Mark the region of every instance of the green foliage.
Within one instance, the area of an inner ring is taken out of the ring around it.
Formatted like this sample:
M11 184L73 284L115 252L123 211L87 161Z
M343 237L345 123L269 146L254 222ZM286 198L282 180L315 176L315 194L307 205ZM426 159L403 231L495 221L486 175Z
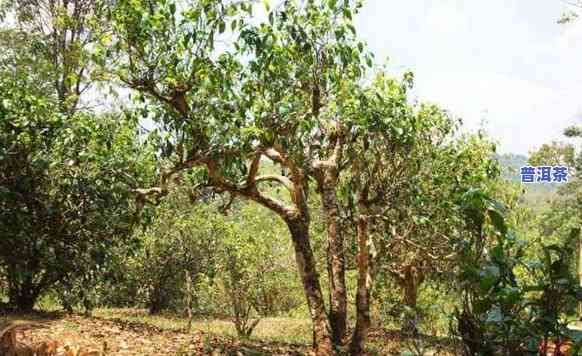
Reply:
M292 271L294 261L290 252L291 247L287 239L288 232L286 226L277 220L276 216L263 208L245 204L235 211L236 215L228 218L229 231L224 237L222 248L219 252L217 270L224 273L220 275L221 282L225 289L225 294L230 297L230 302L236 318L237 309L245 309L252 308L258 314L262 316L274 315L287 312L301 304L303 298L300 293L293 291L293 286L297 289L299 281Z
M286 228L269 211L245 204L232 206L232 215L224 216L218 212L218 201L209 198L202 203L192 203L183 190L179 190L167 199L157 208L151 225L136 235L141 245L122 267L119 283L128 286L125 300L104 299L103 303L130 305L137 303L147 306L152 314L172 309L181 313L188 309L187 300L192 299L192 312L196 314L218 314L231 316L242 336L248 336L260 316L271 316L288 312L302 303L302 298L292 266ZM188 274L192 278L190 291L187 282Z
M189 200L184 201L184 197L177 196L165 204L156 215L156 220L139 238L142 244L140 251L131 261L132 269L130 275L136 285L140 286L139 292L152 314L168 308L183 309L185 297L185 284L187 273L191 276L195 285L202 276L212 276L215 272L215 256L220 237L225 234L226 228L222 219L203 206L188 207ZM193 298L196 304L196 294Z
M572 338L568 330L566 316L573 310L580 291L569 268L574 252L566 245L544 245L540 255L532 257L525 256L526 241L519 239L507 224L505 207L487 196L483 191L473 190L466 193L461 203L474 236L464 248L461 258L459 281L463 296L462 312L457 313L458 331L469 354L487 355L500 353L519 354L527 352L536 353L540 344L552 341L562 342ZM571 239L578 238L573 234Z
M557 22L562 25L567 24L576 20L579 16L579 15L577 12L573 11L570 11L563 13Z
M554 141L550 144L544 144L537 150L531 153L528 160L528 164L535 166L551 166L564 165L570 167L574 167L575 147L571 144L566 144Z
M569 168L569 181L565 184L560 184L554 194L546 199L543 203L545 208L537 218L537 224L536 228L546 241L550 241L561 244L570 244L569 247L573 248L577 241L571 241L566 238L573 229L580 229L581 225L580 219L582 210L582 191L579 176L579 171L582 160L582 156L575 148L573 144L568 144L557 142L553 142L549 145L544 145L537 151L532 153L530 160L534 164L543 164L548 161L550 165L556 164L567 165ZM573 138L578 137L578 127L572 126L565 131L565 135ZM573 271L578 267L576 261L572 261L570 267Z
M446 284L452 272L457 268L456 259L459 248L466 240L463 212L456 203L462 194L472 187L488 188L497 184L499 169L494 158L494 147L486 138L479 135L457 135L457 123L438 107L427 105L412 107L397 95L395 100L402 100L398 105L401 109L399 121L400 133L385 134L383 130L375 135L367 130L365 145L356 152L355 162L366 161L361 165L365 182L370 182L370 200L375 202L369 214L377 214L373 221L375 252L374 267L377 277L375 298L382 300L387 297L383 294L394 283L402 293L400 304L386 308L392 314L400 315L406 329L415 329L420 316L424 314L422 305L417 304L422 284L431 279ZM409 84L405 82L398 87L398 93L406 92ZM348 183L344 189L351 190L353 181ZM349 205L355 205L354 195ZM388 158L384 152L390 152Z
M85 1L7 0L0 5L9 15L12 21L3 21L3 34L10 34L13 38L3 51L5 56L12 58L12 66L16 69L29 69L24 72L37 80L36 85L44 89L43 95L53 96L57 100L58 110L65 115L71 115L80 110L86 105L81 96L95 83L89 52L94 47L95 41L101 32L106 30L102 12L105 2L90 0Z
M57 99L41 92L34 79L22 71L1 67L0 72L0 90L3 94L0 104L0 214L2 234L0 263L6 267L10 286L10 300L21 308L32 308L35 299L58 282L83 276L92 280L108 258L109 246L123 242L122 236L127 236L134 221L129 188L146 182L138 177L148 175L147 167L140 158L148 155L147 149L139 153L135 137L135 129L130 122L112 115L95 116L82 113L67 117L60 112Z
M19 116L20 121L10 119L9 115L2 117L2 140L4 149L0 163L4 174L0 175L2 235L2 263L7 266L11 286L22 293L27 289L36 297L57 282L77 276L93 279L107 261L111 247L123 242L128 235L135 220L129 188L133 182L128 182L123 174L128 174L130 168L140 168L128 147L133 146L133 135L130 128L122 126L112 118L102 117L98 123L87 117L69 118L65 123L56 118L55 122L35 120L44 116ZM24 300L26 296L12 296Z
M350 98L353 85L363 76L364 67L360 62L372 59L364 50L363 42L357 44L351 19L354 9L325 2L310 2L303 5L290 1L269 12L268 21L258 24L251 19L252 5L243 2L228 4L218 1L185 2L179 6L167 1L137 2L122 1L110 12L115 36L105 36L97 52L106 70L136 91L136 98L142 108L144 117L155 120L160 151L174 163L179 164L202 155L209 155L220 164L220 174L235 181L242 179L247 172L246 158L258 147L267 147L275 143L282 145L292 158L303 164L314 158L328 138L323 138L318 142L308 139L318 128L325 129L332 117L346 110L355 112L361 104ZM228 45L215 45L229 28L234 38ZM322 103L315 104L315 94L330 96L325 115ZM305 147L312 144L313 157L302 157ZM196 177L202 181L209 179L204 172Z

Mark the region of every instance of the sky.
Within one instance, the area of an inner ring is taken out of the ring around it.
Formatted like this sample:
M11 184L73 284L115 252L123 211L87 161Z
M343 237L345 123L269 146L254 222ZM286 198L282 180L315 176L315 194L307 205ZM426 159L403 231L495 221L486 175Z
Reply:
M483 128L497 141L499 153L526 153L553 140L564 140L562 132L569 124L582 123L582 19L567 25L561 25L556 22L569 7L559 0L368 0L355 20L358 32L381 63L388 57L388 71L399 73L409 70L414 73L416 86L413 94L420 100L438 104L463 120L465 128L470 131Z

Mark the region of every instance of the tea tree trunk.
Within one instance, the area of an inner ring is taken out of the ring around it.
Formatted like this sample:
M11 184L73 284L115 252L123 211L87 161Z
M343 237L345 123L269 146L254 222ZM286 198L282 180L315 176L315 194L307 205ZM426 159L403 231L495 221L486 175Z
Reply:
M422 271L413 266L407 266L405 269L403 278L399 281L403 290L403 303L408 309L405 314L402 327L402 331L407 334L415 335L417 332L417 307L418 293L420 286L424 279L424 275Z
M368 235L368 222L366 216L361 215L358 220L357 225L357 242L358 246L357 263L358 269L357 290L356 301L357 317L356 326L352 336L350 347L350 354L353 356L362 355L364 352L364 347L367 337L368 331L370 327L370 299L369 292L371 284L370 265L370 243Z
M328 242L327 260L327 264L329 279L330 301L330 309L329 318L333 336L334 343L341 344L346 331L347 305L347 299L345 279L345 264L343 235L341 230L338 204L335 189L335 180L326 178L321 191L321 196L324 213L326 218Z
M313 325L314 346L316 355L320 356L329 355L335 355L331 334L329 326L315 262L309 239L309 234L308 225L302 221L286 221L290 231L294 247L297 266L302 282L308 305Z

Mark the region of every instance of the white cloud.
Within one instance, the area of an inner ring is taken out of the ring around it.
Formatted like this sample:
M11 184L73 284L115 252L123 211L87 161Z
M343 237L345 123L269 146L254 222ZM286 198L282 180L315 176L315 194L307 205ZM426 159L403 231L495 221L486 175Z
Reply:
M395 73L408 68L415 73L417 93L420 99L435 102L463 119L470 129L478 128L481 121L486 120L489 133L500 142L500 151L525 153L545 142L555 139L563 140L562 130L571 123L579 121L582 106L582 16L577 22L564 26L555 23L565 8L562 1L503 0L478 1L470 0L424 0L404 1L368 0L357 22L357 28L380 58L387 55L391 58L389 69Z
M561 138L563 129L572 122L580 108L573 93L555 90L537 83L497 73L475 72L453 72L449 73L426 74L427 77L417 76L419 84L417 94L421 99L435 102L449 109L453 115L461 117L469 130L476 130L481 124L485 119L487 131L495 138L501 138L500 151L525 153L542 143Z
M573 22L565 25L563 25L563 29L557 41L557 47L561 50L567 50L582 47L582 18L581 18Z
M458 31L467 25L467 20L464 14L461 10L459 2L454 0L447 0L445 1L441 0L432 4L427 15L427 23L433 30L446 33L450 33Z

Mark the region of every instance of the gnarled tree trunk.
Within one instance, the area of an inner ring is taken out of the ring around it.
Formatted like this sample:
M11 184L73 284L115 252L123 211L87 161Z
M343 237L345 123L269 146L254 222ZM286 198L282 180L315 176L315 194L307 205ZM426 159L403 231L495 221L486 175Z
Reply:
M150 290L148 302L148 309L150 315L154 315L159 313L168 308L169 304L169 297L164 289L163 283L159 283Z
M40 294L40 287L34 284L32 275L30 274L23 278L18 278L19 271L9 266L8 271L8 280L9 306L21 312L31 312Z
M357 291L356 299L357 317L356 325L350 345L350 354L354 356L363 354L369 328L370 328L370 290L372 279L370 273L370 242L368 234L368 221L366 216L361 214L358 219L357 226L357 241L358 247L357 264L358 268Z
M332 340L331 330L325 308L314 256L310 245L309 226L309 207L307 203L307 195L305 191L308 181L303 171L289 158L282 146L277 144L270 148L258 150L251 161L247 178L242 185L231 182L221 175L216 161L209 159L205 160L213 185L222 189L255 201L279 215L286 223L289 228L294 248L297 267L301 278L313 325L314 347L317 356L332 355L336 354ZM257 183L263 181L277 182L288 190L293 204L289 206L262 193L257 187ZM289 170L289 177L270 174L258 175L262 154Z
M403 291L403 303L408 309L403 320L402 328L402 332L406 334L415 335L417 334L417 320L418 316L417 309L418 292L420 286L424 280L424 274L421 269L418 268L413 265L404 266L404 271L398 281Z
M309 224L299 219L297 220L285 220L290 231L295 251L295 255L297 266L302 282L308 305L313 325L314 346L317 356L331 355L335 355L335 351L333 346L330 328L327 317L315 261L309 239Z
M340 225L339 206L336 195L337 181L337 176L331 172L326 172L320 180L320 192L323 209L326 219L328 243L327 252L327 264L329 280L330 300L330 308L329 317L333 339L335 344L341 344L346 331L347 305L347 297L345 277L344 237Z
M404 319L403 332L410 334L415 335L419 332L416 326L418 317L417 305L418 299L418 290L424 279L424 273L419 269L413 266L407 266L404 275L404 282L402 286L404 290L404 296L403 301L405 306L407 306L412 313L407 313Z

